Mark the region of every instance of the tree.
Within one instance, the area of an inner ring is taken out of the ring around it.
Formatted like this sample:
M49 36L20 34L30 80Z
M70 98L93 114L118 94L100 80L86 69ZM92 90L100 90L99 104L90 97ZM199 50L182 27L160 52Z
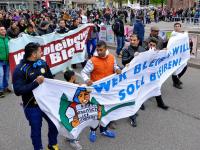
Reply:
M151 5L152 4L156 4L155 5L161 4L162 8L165 3L166 5L167 0L150 0Z

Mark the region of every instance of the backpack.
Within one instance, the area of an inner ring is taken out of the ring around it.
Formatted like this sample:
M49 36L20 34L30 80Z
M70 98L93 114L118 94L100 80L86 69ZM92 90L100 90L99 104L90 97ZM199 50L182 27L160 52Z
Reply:
M112 29L114 33L118 33L120 29L120 22L119 21L115 21L113 25L112 24Z

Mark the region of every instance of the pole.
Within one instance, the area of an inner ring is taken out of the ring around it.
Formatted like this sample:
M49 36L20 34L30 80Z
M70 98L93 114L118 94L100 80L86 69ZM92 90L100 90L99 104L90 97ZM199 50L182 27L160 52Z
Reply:
M30 4L30 9L33 13L34 9L34 0L31 0L29 4Z

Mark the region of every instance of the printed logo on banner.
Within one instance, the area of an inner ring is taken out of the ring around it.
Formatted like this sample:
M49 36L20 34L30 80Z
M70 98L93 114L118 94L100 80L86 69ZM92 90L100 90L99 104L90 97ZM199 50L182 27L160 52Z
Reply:
M62 97L61 95L60 107L59 111L61 122L68 131L70 131L74 128L83 123L89 120L100 120L102 113L103 106L99 105L95 98L93 96L90 100L90 91L84 87L78 87L75 93L72 101L69 101L67 96L63 93Z
M87 122L89 120L101 120L101 118L105 116L111 112L122 107L130 106L131 105L135 105L135 102L130 102L122 104L115 106L110 109L106 111L104 106L99 104L93 96L90 100L90 91L84 87L78 87L75 93L72 101L69 101L67 96L63 93L61 97L59 113L61 122L64 126L69 132L72 131L73 128L75 128L83 123Z

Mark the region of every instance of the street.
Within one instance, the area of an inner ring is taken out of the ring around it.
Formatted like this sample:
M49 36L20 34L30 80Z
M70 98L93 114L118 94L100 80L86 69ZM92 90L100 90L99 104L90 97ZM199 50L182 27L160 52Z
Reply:
M198 150L200 146L199 140L200 138L200 103L199 99L200 95L200 82L199 78L200 70L189 67L182 79L183 83L183 90L177 89L172 86L171 77L165 82L162 88L162 92L163 98L166 104L171 108L167 111L160 109L156 106L156 102L154 98L150 99L145 103L146 109L145 111L139 110L138 125L135 129L131 126L128 119L124 119L117 121L117 127L116 131L117 135L116 139L111 139L101 136L98 131L96 143L92 143L88 140L89 128L87 128L80 134L80 142L85 150ZM30 131L29 124L25 118L22 107L20 106L21 98L15 96L13 93L8 95L3 99L0 100L0 118L1 122L0 127L0 150L33 150L29 135ZM71 150L69 143L60 135L58 139L61 150ZM47 144L47 130L48 132L46 121L43 121L42 136L44 148ZM60 72L55 78L58 79L63 80L63 76ZM80 64L75 72L80 73L81 68ZM112 54L115 51L111 50ZM118 61L120 65L120 60L118 60Z

